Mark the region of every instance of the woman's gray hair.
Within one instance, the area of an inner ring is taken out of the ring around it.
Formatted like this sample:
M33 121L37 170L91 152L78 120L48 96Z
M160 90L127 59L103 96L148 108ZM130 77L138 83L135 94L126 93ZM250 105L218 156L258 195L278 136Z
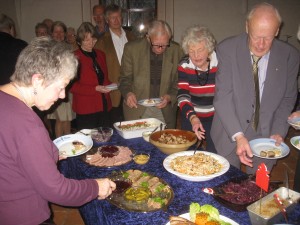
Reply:
M17 61L14 74L11 77L11 81L18 83L20 85L26 86L30 86L32 81L32 76L35 74L41 74L44 79L44 85L47 86L53 83L58 79L73 79L76 74L78 62L75 56L72 51L71 45L64 42L57 42L49 37L37 37L39 38L34 38L31 42L20 54Z
M181 43L182 48L185 54L188 54L189 46L192 45L199 43L202 41L206 42L205 43L205 45L210 55L214 50L216 45L216 41L213 35L206 26L194 25L194 26L187 28L183 35Z
M79 27L77 31L76 40L76 42L80 45L81 45L83 40L84 40L87 33L90 33L91 35L91 37L95 38L96 36L96 32L94 26L89 22L83 22Z
M159 20L154 20L150 22L147 32L148 36L152 37L155 36L155 37L159 36L168 35L170 40L172 37L172 32L170 27L165 21Z

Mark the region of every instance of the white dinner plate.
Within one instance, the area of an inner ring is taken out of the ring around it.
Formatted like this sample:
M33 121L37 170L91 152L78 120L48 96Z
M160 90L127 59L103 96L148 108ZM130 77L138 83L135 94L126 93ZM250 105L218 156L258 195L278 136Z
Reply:
M300 129L300 117L296 117L296 118L289 119L287 122L291 125L299 129Z
M176 153L170 155L164 159L163 164L164 168L169 172L185 180L197 182L210 180L221 175L225 173L229 170L230 166L229 162L223 157L219 155L210 152L204 151L196 151L196 153L203 153L212 157L216 159L223 166L221 170L219 172L209 175L197 176L193 176L181 173L174 170L171 166L171 161L177 157L180 156L190 156L194 154L194 150L190 150L188 151L184 151Z
M55 144L59 151L59 154L68 157L72 157L84 154L85 153L91 149L93 145L93 142L90 136L86 136L81 134L72 134L68 135L62 136L54 140L53 143ZM74 147L72 143L74 141L78 141L82 142L85 146L86 147L82 149L77 151L74 150Z
M113 90L117 90L118 89L118 85L115 83L113 83L104 87L108 88L106 89Z
M300 150L300 136L294 136L296 137L292 137L290 140L290 142L296 149Z
M239 225L238 223L227 217L220 215L220 219L224 221L225 222L230 223L232 225ZM184 213L186 214L179 215L180 217L190 220L190 216L189 213ZM170 225L170 222L169 222L165 225Z
M270 159L277 159L282 158L288 155L290 151L289 147L284 143L283 142L278 146L275 145L276 141L274 139L266 138L258 138L260 139L255 139L250 141L249 143L252 150L253 154L254 155L261 158ZM271 157L266 157L260 156L260 152L264 150L265 151L267 151L274 148L282 150L281 151L281 155L270 158Z
M150 107L155 106L160 103L161 103L162 100L159 98L149 98L151 99L147 99L139 100L138 103L139 104L146 107Z

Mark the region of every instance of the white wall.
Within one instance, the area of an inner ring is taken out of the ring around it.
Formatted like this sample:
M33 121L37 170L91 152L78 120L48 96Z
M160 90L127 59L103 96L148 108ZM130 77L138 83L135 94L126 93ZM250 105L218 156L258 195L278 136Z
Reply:
M231 36L244 32L245 28L245 18L249 9L255 4L264 1L256 0L158 0L158 18L165 20L170 24L174 34L174 40L180 42L182 34L187 27L196 24L201 24L209 27L217 40L219 42L225 38ZM279 38L286 41L286 35L293 36L289 39L289 43L300 49L300 45L296 38L296 34L300 20L300 0L269 0L268 2L274 5L278 8L284 23L281 30Z

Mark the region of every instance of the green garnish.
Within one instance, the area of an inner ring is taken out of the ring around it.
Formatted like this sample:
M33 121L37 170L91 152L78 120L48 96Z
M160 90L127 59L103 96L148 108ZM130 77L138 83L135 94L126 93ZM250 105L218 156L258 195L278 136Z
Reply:
M149 176L149 174L145 172L144 173L143 171L142 176L146 177L144 176Z
M128 178L129 177L129 173L127 172L125 172L121 175L125 178Z
M145 181L140 184L142 187L148 188L149 184L147 181Z
M161 184L157 186L155 190L155 192L159 193L160 192L167 186L163 184Z
M71 150L73 154L74 156L76 154L76 150L74 149Z

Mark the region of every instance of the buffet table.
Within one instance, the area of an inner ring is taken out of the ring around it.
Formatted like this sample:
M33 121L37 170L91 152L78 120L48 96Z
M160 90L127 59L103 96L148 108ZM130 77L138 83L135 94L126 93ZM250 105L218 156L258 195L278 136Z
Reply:
M169 220L169 215L180 215L188 212L190 203L197 202L201 205L206 204L211 204L219 210L220 214L229 218L241 225L251 225L250 219L247 211L241 212L235 212L227 208L218 202L210 195L202 192L202 188L207 187L213 187L222 183L234 177L243 175L243 173L235 167L231 166L228 172L221 176L206 182L192 182L181 179L165 170L163 166L163 160L168 156L161 152L154 146L146 141L142 138L126 139L123 138L115 132L108 144L112 145L127 146L135 151L147 151L151 156L150 161L144 165L135 164L133 161L125 165L111 168L101 168L89 165L83 161L81 156L73 157L63 160L59 164L59 169L66 177L75 179L96 178L108 177L114 171L124 171L130 169L138 169L152 174L165 180L172 188L174 192L174 198L166 211L161 210L159 211L145 213L131 212L121 209L111 204L106 200L94 200L79 208L81 214L84 220L86 225L114 225L121 224L136 225L141 224L165 225ZM295 210L290 217L290 221L295 221L300 220L300 206L298 203Z

